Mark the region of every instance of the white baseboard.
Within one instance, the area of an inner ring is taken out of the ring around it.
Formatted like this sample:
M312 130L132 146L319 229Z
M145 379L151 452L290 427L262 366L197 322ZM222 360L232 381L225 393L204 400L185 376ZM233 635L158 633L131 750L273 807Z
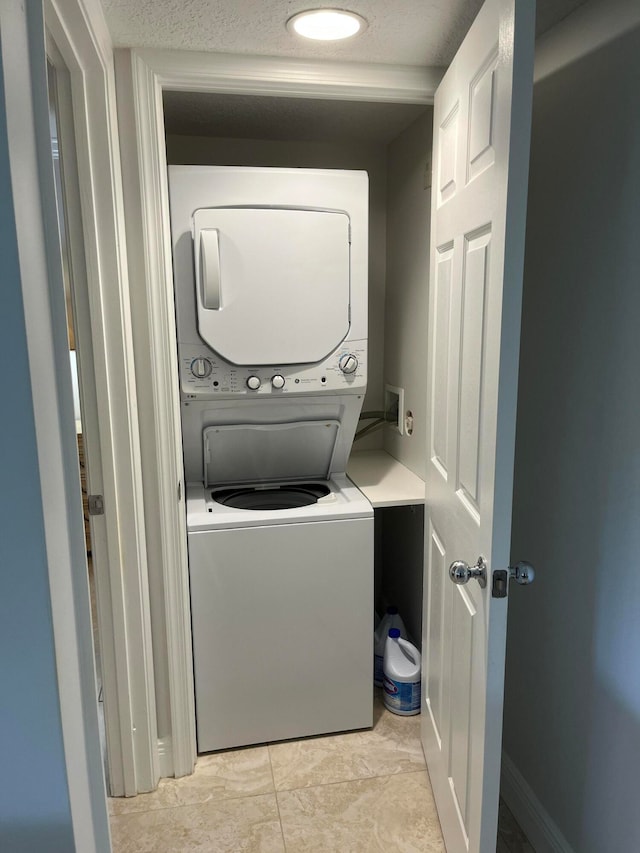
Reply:
M501 795L533 847L537 853L574 853L573 849L513 762L504 751L502 757L501 786Z

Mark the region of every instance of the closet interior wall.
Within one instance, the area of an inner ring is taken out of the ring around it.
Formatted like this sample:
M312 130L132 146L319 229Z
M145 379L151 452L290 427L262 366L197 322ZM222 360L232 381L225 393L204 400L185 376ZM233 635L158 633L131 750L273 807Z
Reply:
M428 109L387 146L387 236L385 306L385 382L405 390L404 416L409 410L414 418L412 435L387 428L383 437L383 448L424 480L427 454L426 420L427 406L427 324L428 319L432 148L432 110ZM376 600L380 609L386 604L393 603L398 606L414 643L419 646L422 638L422 594L424 535L424 507L420 506L385 507L376 514L380 531L380 562L382 569L377 578Z

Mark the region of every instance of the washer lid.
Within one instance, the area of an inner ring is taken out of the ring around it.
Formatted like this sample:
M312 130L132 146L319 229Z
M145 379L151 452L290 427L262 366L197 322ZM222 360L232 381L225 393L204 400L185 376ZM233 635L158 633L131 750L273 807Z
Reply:
M198 208L193 215L198 331L203 340L223 358L235 364L248 366L313 363L321 360L334 350L348 334L350 320L350 227L348 214L340 211L275 207Z
M301 479L328 479L340 425L338 420L324 420L266 424L229 424L210 426L203 429L204 487L226 484L266 482Z

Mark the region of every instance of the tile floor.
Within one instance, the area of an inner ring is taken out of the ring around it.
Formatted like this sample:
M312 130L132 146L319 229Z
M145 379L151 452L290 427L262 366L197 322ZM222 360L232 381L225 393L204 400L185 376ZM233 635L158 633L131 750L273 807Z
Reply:
M156 792L128 799L110 799L113 853L306 853L445 853L442 837L421 748L419 717L401 717L388 713L376 695L373 730L287 742L200 756L193 775L179 780L164 779ZM532 847L498 847L499 851L533 852ZM516 834L501 812L508 839Z
M180 780L163 780L156 792L132 798L110 800L113 853L255 853L331 853L338 850L342 853L435 853L445 851L420 744L420 717L399 717L387 712L376 696L373 729L212 754L199 757L194 775Z

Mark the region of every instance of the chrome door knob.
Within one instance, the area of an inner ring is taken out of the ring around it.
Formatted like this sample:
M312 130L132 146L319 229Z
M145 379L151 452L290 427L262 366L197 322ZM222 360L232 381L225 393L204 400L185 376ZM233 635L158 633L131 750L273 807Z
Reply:
M510 579L514 580L521 585L527 585L533 582L535 575L534 567L529 563L525 561L520 561L514 566L510 566L508 570Z
M459 560L451 563L449 569L449 578L457 585L465 585L471 578L476 579L481 587L484 588L487 582L486 565L484 558L480 556L475 565L470 567L465 561Z

